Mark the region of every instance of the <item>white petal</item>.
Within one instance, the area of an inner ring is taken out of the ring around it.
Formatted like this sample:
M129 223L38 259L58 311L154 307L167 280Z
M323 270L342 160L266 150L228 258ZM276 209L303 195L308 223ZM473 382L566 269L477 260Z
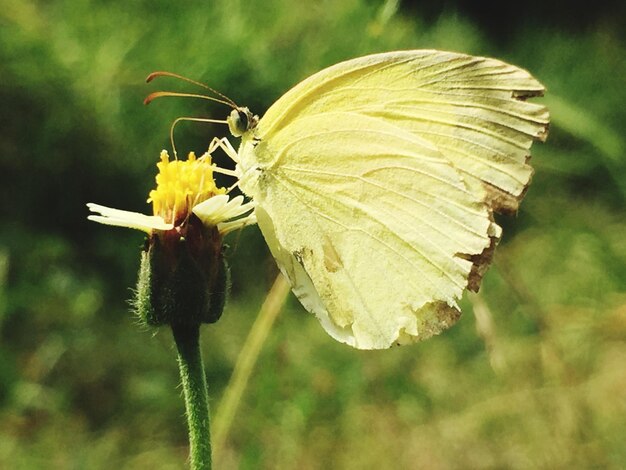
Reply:
M241 216L254 209L255 205L252 201L242 204L244 200L243 196L237 196L229 200L227 195L219 195L208 199L195 206L192 210L200 219L205 225L216 225L234 218Z
M102 224L137 229L145 232L150 233L154 230L171 230L175 226L165 222L163 218L158 216L150 216L140 213L115 209L92 203L86 204L91 211L101 215L89 215L88 219Z
M202 202L193 207L192 211L205 225L215 225L219 220L219 216L228 201L228 195L217 195Z
M217 226L220 233L223 235L242 228L249 225L253 225L257 223L256 214L250 214L249 216L242 218L226 222L219 223Z
M238 209L238 213L234 216L238 216L250 211L254 210L255 206L256 208L256 203L252 201L249 202L245 204L242 204Z
M240 208L243 201L243 196L240 195L228 201L228 203L224 205L223 210L221 215L224 220L235 216L239 214L238 209Z

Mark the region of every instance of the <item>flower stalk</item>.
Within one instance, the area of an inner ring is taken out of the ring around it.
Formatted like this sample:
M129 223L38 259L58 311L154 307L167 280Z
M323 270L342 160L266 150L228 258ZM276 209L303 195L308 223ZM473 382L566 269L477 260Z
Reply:
M210 427L210 417L208 397L208 387L200 349L199 336L200 325L179 325L172 325L172 330L178 353L178 362L183 389L190 444L190 465L192 470L210 470L212 466Z

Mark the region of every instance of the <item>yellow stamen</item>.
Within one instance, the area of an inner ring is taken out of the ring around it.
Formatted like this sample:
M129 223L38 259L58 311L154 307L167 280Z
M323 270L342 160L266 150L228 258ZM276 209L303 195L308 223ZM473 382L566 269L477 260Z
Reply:
M160 156L161 160L157 165L159 172L156 177L157 188L150 192L148 202L152 202L154 215L159 215L167 222L177 225L188 218L193 207L213 196L226 193L226 189L217 187L214 180L211 156L206 154L198 160L193 152L190 152L187 161L178 160L170 161L167 151L163 150Z

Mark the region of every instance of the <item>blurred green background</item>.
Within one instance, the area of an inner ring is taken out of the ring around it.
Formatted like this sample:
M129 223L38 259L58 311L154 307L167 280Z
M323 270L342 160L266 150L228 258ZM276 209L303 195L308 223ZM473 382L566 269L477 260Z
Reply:
M553 123L547 144L533 146L534 180L517 218L501 219L505 235L479 295L464 300L464 316L453 329L424 343L384 351L360 352L334 342L291 297L262 350L220 460L221 468L341 469L566 468L622 468L626 467L626 167L624 135L626 114L624 2L562 3L532 0L523 3L454 1L440 3L361 0L302 2L291 0L187 2L58 0L54 1L0 0L0 180L2 219L0 227L0 469L185 468L187 437L171 333L138 328L127 307L138 266L142 234L86 222L86 202L145 212L160 149L167 148L170 121L181 115L223 118L229 110L201 102L168 99L143 107L142 98L158 87L142 82L149 71L168 70L201 80L260 114L293 84L325 66L366 53L411 48L437 48L497 57L528 69L547 86ZM256 226L230 236L233 291L222 321L203 329L203 347L213 409L218 409L235 361L277 270ZM176 130L179 150L204 151L211 137L227 135L223 127L185 123ZM163 79L162 88L196 91L186 84Z

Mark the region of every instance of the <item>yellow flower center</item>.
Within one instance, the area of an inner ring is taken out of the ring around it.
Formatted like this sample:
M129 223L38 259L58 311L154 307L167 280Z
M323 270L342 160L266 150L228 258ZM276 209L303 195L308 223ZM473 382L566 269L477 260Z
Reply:
M167 151L163 150L160 156L161 160L157 165L159 172L156 177L157 188L151 191L147 202L152 202L154 215L161 216L164 220L177 226L188 218L193 207L213 196L225 193L225 188L218 188L215 183L211 158L209 153L197 160L194 152L190 152L186 161L178 160L170 161Z

